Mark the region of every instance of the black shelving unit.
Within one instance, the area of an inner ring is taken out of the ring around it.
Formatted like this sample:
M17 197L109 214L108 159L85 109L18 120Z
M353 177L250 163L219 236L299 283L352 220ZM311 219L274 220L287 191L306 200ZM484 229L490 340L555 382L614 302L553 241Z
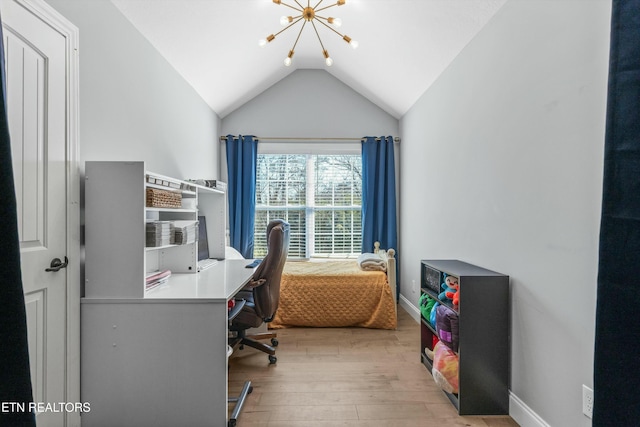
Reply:
M445 393L461 415L507 415L509 407L510 358L510 305L509 276L457 260L421 260L421 293L425 293L457 312L459 324L459 349L458 353L459 365L459 389L457 394ZM456 307L451 303L438 300L438 296L445 274L457 277L459 281L459 303ZM433 363L424 353L425 348L433 349L433 338L438 335L429 321L421 316L421 361L431 372Z

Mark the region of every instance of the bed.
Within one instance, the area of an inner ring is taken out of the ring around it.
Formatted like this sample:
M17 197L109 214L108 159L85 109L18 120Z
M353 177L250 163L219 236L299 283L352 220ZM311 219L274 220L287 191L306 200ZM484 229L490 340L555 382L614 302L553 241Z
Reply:
M363 254L363 260L317 261L286 261L282 276L279 307L273 320L269 324L270 330L294 326L311 327L358 327L384 329L395 329L397 325L396 300L396 274L395 253L393 249L381 250L378 243L371 254ZM384 260L384 271L362 269L376 263L371 256L375 254L378 260Z

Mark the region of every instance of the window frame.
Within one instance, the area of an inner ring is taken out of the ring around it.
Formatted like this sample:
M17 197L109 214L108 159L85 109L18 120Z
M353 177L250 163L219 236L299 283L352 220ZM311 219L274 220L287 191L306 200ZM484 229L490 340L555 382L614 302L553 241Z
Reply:
M305 199L304 205L297 206L293 205L271 206L260 205L257 199L255 211L257 219L259 211L277 211L286 212L287 218L290 212L298 211L304 215L304 230L305 237L304 254L300 258L356 258L361 252L361 234L354 241L354 218L351 216L351 232L347 235L351 237L351 253L329 254L317 254L314 247L315 237L322 235L316 231L313 217L318 212L360 212L359 224L360 232L362 227L361 220L362 205L355 204L342 206L309 204L309 200ZM311 156L354 155L361 158L361 147L359 143L306 144L298 143L271 143L259 145L258 156L265 155L300 155ZM310 186L314 187L316 182L308 183L309 172L305 181L305 193L309 191ZM257 235L253 238L266 241L266 237ZM336 238L332 237L331 245L336 245ZM296 252L301 255L303 248L298 248ZM335 229L329 234L335 237ZM360 193L360 203L363 197ZM299 234L303 230L296 230ZM257 220L255 225L260 226ZM335 220L331 223L335 226ZM290 258L298 258L294 255ZM271 219L267 217L267 222Z

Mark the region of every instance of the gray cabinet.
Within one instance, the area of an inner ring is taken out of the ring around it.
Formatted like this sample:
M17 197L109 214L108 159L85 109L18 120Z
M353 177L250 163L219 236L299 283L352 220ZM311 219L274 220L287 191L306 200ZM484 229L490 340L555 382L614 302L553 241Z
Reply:
M457 313L459 339L458 353L458 393L445 393L461 415L508 415L509 405L510 358L510 297L508 276L457 260L421 260L421 293L431 296ZM422 314L421 319L421 361L432 372L433 362L425 353L425 349L433 351L437 330ZM438 300L438 295L442 290L440 286L446 276L453 276L459 279L459 305Z

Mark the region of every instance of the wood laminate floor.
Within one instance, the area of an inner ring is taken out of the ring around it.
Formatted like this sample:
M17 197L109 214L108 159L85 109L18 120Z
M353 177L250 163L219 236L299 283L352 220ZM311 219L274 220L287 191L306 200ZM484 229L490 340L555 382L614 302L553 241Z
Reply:
M252 380L253 392L249 395L237 422L237 427L334 427L338 426L371 427L518 427L509 416L460 416L420 361L420 325L399 306L397 331L356 328L292 328L278 330L277 364L270 366L266 355L248 347L236 351L230 360L229 381L229 396L239 395L245 380Z

